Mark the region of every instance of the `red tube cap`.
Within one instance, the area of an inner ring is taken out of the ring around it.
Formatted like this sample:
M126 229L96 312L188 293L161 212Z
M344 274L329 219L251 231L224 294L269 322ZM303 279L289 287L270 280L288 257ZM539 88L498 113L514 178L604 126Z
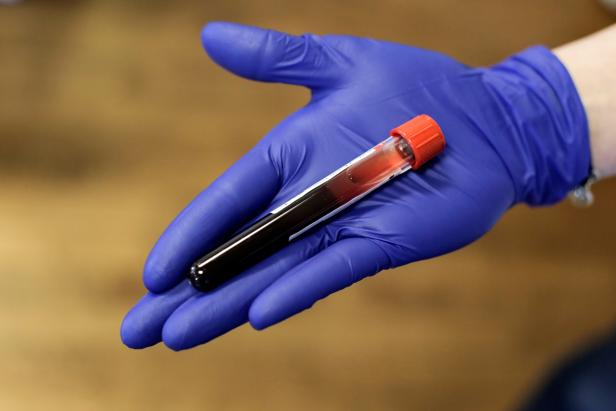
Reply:
M418 169L425 163L443 151L445 147L445 139L441 129L434 119L424 114L422 114L391 130L390 135L404 138L410 146L415 157L411 163L412 169Z

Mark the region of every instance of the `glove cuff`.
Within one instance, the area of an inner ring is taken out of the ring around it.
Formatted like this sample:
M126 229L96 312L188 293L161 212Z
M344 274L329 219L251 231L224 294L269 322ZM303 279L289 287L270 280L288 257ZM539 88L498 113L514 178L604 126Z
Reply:
M485 71L484 80L487 87L496 95L498 103L505 116L511 135L506 139L499 139L500 151L510 153L503 158L513 178L516 191L516 202L524 202L530 205L548 205L562 200L568 193L587 179L591 165L588 123L584 108L571 76L557 57L545 47L537 46L523 51Z

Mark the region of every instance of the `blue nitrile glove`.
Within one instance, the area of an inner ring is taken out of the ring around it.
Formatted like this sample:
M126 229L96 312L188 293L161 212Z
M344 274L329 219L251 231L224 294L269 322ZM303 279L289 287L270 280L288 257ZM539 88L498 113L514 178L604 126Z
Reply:
M265 328L307 308L328 295L381 270L444 254L474 241L490 229L507 209L520 201L535 205L555 203L588 175L590 157L585 113L570 77L556 57L543 47L531 48L491 68L471 69L441 54L398 44L346 36L296 36L228 23L210 23L201 34L205 49L212 59L231 72L255 80L302 85L312 89L312 101L275 127L262 141L205 190L175 219L154 247L146 263L143 279L149 293L129 312L122 325L121 338L129 347L145 347L162 341L174 350L200 345L248 321L257 329ZM423 112L438 121L448 142L444 153L421 170L399 177L330 221L211 293L198 293L184 278L191 263L224 240L236 229L272 209L387 137L390 129Z

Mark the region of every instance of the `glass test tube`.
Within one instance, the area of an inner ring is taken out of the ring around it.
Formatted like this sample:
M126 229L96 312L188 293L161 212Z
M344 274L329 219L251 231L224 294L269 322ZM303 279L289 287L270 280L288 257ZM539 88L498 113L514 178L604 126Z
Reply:
M433 119L426 115L420 115L392 130L390 137L300 193L195 262L191 267L188 277L192 285L199 290L206 291L212 290L280 249L315 226L338 213L388 181L410 169L416 169L443 150L445 142L441 129Z

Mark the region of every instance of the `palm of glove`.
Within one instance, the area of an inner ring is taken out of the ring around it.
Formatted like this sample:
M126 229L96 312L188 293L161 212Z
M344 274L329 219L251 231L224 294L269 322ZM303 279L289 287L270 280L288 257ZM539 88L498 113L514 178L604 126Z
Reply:
M203 343L249 320L257 328L264 328L311 306L315 301L381 270L449 252L472 242L488 230L514 201L513 184L500 158L484 136L489 130L482 107L493 97L476 84L482 75L440 54L391 43L344 36L313 36L291 37L280 33L216 22L203 31L204 44L210 56L222 66L242 76L263 81L276 81L307 86L313 90L311 102L277 126L251 151L194 200L169 227L149 255L143 279L150 292L125 318L121 337L129 347L144 347L163 340L170 348L181 349ZM392 181L334 219L297 240L293 244L211 293L197 293L183 279L188 266L236 228L283 202L384 139L391 128L422 112L431 115L441 125L447 140L446 152L418 172L410 172Z

